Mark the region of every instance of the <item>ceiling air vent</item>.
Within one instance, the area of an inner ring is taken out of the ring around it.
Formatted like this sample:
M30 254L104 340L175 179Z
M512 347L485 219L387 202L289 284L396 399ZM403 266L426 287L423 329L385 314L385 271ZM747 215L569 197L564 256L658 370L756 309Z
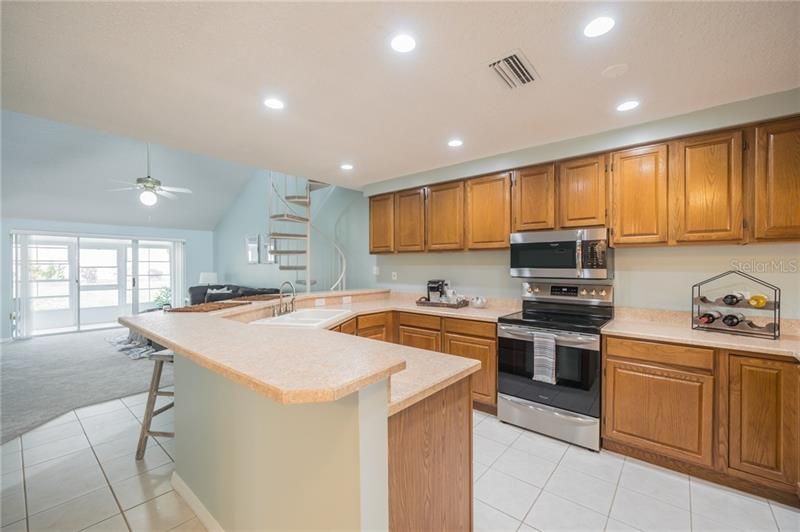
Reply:
M539 77L528 60L520 50L515 50L499 59L490 62L489 66L501 80L504 86L513 89L521 87L532 82Z

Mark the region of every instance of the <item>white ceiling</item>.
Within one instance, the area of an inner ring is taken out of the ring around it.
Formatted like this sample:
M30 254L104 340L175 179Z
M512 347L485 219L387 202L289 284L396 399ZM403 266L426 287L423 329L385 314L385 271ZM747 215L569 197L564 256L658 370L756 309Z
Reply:
M725 2L647 3L296 3L26 3L2 2L3 108L143 139L211 156L357 188L369 183L522 148L626 126L800 86L800 3ZM513 92L501 87L486 63L515 48L522 49L542 77L531 86ZM612 32L594 40L582 36L583 25L598 15L611 15L618 22ZM416 36L417 49L403 56L387 46L391 35L404 30ZM628 63L629 73L613 80L601 76L601 70L617 63ZM269 111L261 103L268 94L282 97L287 105L281 112ZM628 98L641 99L640 109L624 114L614 111L616 104ZM458 151L447 147L446 141L457 134L466 142ZM348 174L337 167L346 160L356 165Z
M243 186L258 173L257 169L151 144L151 175L167 186L188 187L194 192L190 195L181 193L176 200L161 198L155 207L146 207L139 202L137 191L109 192L112 188L126 187L122 182L133 184L137 178L146 175L146 144L138 141L83 128L6 111L2 115L2 214L4 218L25 218L103 224L212 230L242 191Z

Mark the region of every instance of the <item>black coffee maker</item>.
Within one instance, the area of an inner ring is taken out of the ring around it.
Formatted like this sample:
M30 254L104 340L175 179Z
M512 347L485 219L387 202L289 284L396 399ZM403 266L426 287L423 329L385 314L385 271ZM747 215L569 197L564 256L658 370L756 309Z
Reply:
M446 291L449 286L449 282L445 280L429 280L427 283L427 300L433 302L437 302L447 297Z

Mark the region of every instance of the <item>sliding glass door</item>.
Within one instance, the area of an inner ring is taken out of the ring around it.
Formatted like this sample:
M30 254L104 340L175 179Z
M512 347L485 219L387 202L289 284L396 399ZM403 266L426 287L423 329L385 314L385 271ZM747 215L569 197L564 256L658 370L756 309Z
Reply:
M179 307L184 292L183 259L183 243L178 241L149 240L79 236L42 235L16 233L12 235L13 249L12 330L15 338L46 334L103 328L116 326L118 317L164 307L168 304Z

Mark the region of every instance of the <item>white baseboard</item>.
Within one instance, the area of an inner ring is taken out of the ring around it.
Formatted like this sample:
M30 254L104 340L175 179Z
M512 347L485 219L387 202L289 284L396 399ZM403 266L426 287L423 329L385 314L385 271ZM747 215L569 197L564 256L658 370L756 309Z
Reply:
M8 343L12 341L12 338L10 337L6 338L0 338L0 344Z
M209 532L224 532L223 528L206 508L200 500L182 479L175 470L171 478L171 483L176 492L180 495L196 515L198 519Z

